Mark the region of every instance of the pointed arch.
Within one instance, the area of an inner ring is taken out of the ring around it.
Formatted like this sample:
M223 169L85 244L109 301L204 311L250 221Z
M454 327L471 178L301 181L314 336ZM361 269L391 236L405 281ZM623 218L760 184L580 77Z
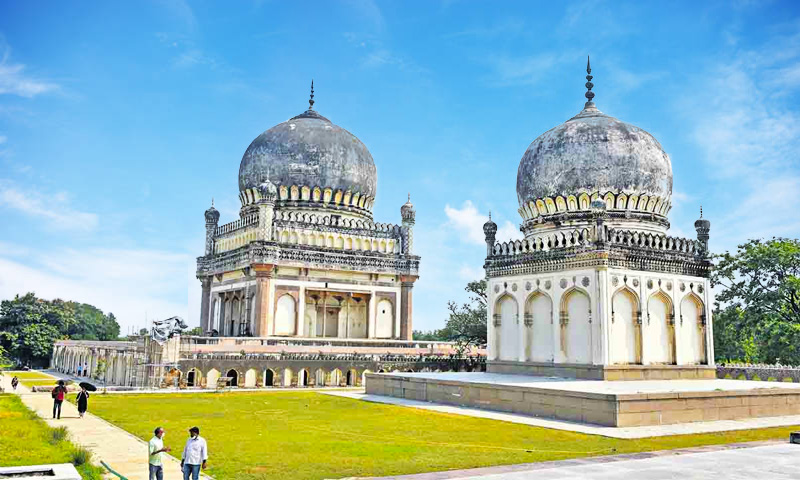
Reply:
M681 364L699 364L703 365L707 364L706 330L706 319L704 302L695 292L690 292L684 296L679 305L679 316L680 318L679 325L681 350L682 354Z
M537 289L526 298L524 316L525 360L536 362L550 362L554 361L553 330L553 305L552 298L546 293Z
M519 307L515 298L507 293L503 293L495 302L494 308L495 358L501 360L519 361L518 341L519 337Z
M584 364L592 364L591 302L591 298L587 291L575 286L563 292L561 298L560 311L561 349L567 363Z
M642 340L641 317L641 308L638 295L626 285L616 291L612 297L611 320L611 330L609 350L611 364L642 364Z
M674 320L674 306L672 300L665 292L659 290L648 297L647 310L647 322L644 329L644 348L646 364L676 364L676 344Z

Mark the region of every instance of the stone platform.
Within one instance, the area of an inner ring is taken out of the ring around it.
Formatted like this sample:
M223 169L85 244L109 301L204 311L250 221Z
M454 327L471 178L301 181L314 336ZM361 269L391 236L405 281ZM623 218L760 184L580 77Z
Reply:
M716 367L704 365L601 365L539 363L533 362L518 362L494 360L487 362L487 373L513 374L548 377L556 377L591 380L609 380L613 381L622 380L641 380L716 379Z
M623 381L579 380L566 378L471 372L431 373L398 373L366 374L366 393L414 400L469 407L613 427L626 427L800 415L800 385L789 383L717 379L701 380L663 380Z

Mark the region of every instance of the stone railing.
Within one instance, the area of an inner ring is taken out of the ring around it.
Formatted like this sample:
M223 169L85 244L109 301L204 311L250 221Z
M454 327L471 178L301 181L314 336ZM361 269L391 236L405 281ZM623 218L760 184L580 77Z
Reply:
M592 227L559 232L535 238L496 243L493 248L493 256L507 257L531 253L603 244L614 246L632 247L695 256L698 252L696 240L628 230L617 230L603 225L600 229Z
M776 381L785 381L800 382L800 367L792 366L785 366L778 364L749 364L731 363L729 364L719 364L716 368L718 378L744 379L751 380L758 379L764 381L772 379Z
M605 236L605 240L612 245L618 245L671 252L689 255L695 255L698 253L696 240L657 234L646 233L628 230L624 230L608 229Z
M366 220L346 218L336 215L319 215L288 211L276 211L275 224L280 225L317 228L324 227L337 227L341 229L349 229L365 235L378 236L384 238L400 238L402 227L398 225L385 223L378 223Z
M258 224L258 213L253 213L247 215L227 224L218 226L215 231L215 236L223 235Z

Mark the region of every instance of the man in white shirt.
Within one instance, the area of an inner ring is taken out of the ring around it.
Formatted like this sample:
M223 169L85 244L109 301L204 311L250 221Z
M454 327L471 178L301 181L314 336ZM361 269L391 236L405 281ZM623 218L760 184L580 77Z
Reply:
M149 480L163 480L163 453L172 451L169 447L164 447L163 440L165 433L164 428L158 427L154 431L154 437L149 442Z
M195 426L189 430L190 437L184 448L181 461L181 467L183 472L184 480L190 480L190 473L193 480L199 480L199 475L201 467L204 471L207 466L208 453L206 440L199 436L200 430Z

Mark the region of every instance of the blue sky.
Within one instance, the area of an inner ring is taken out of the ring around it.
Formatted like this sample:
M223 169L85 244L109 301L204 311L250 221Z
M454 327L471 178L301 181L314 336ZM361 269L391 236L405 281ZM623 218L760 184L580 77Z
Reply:
M591 53L597 105L602 111L651 132L671 156L674 174L672 233L691 237L700 204L712 223L711 248L720 252L750 237L800 236L800 112L800 4L793 2L664 2L426 2L189 2L176 0L151 2L2 2L0 15L0 299L31 290L46 298L61 297L91 303L116 314L125 329L149 319L179 314L198 325L199 284L193 277L195 257L203 252L204 212L213 196L225 223L238 213L237 178L241 155L259 133L306 109L309 81L315 79L317 110L358 137L370 148L379 172L375 220L399 224L399 209L409 191L418 212L414 246L423 259L415 294L415 329L442 327L448 300L463 300L466 281L482 276L484 249L480 228L490 209L505 238L517 234L516 171L523 152L538 135L573 116L583 106L585 56Z

